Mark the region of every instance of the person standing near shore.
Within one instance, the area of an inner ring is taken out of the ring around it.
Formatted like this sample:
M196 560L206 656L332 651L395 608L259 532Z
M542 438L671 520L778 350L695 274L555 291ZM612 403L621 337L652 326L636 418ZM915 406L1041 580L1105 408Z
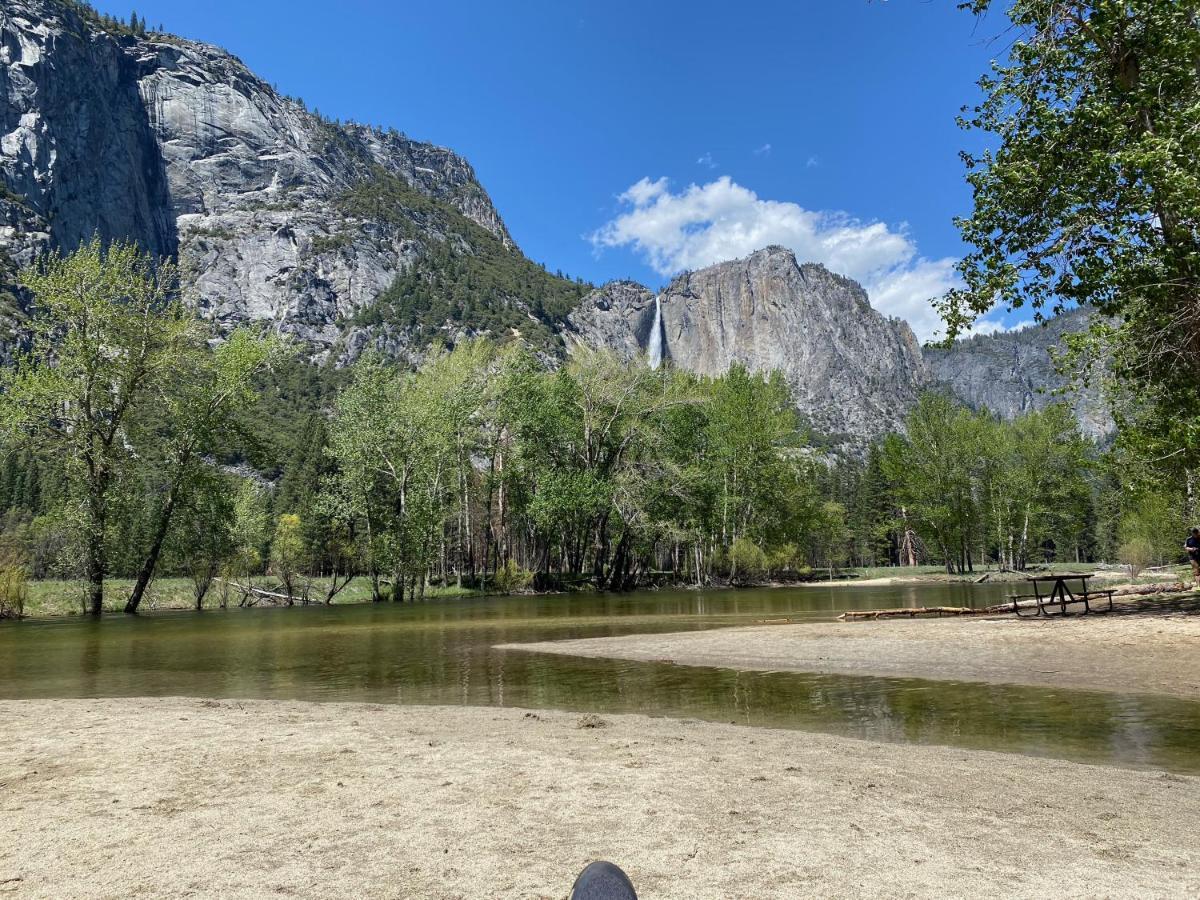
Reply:
M1200 580L1200 528L1193 528L1185 541L1184 549L1186 550L1192 570L1192 576L1194 581Z

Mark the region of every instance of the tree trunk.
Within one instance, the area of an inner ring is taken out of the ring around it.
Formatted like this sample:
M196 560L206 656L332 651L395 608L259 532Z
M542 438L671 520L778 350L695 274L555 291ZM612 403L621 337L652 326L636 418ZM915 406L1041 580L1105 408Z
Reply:
M195 579L194 584L195 610L199 611L203 609L203 602L209 591L212 583L217 574L215 565L211 564Z
M168 532L176 503L176 489L173 485L162 508L149 551L137 575L133 589L124 610L128 614L136 614L145 591L154 574L160 554Z
M90 520L86 538L85 563L85 574L87 581L86 610L97 617L103 613L103 587L107 568L104 544L105 537L106 515L103 486L97 486L89 499Z
M96 539L89 536L87 552L86 568L87 588L85 603L86 610L96 616L101 616L103 609L103 590L104 572L103 549L96 546Z
M1022 571L1026 569L1028 560L1027 554L1028 550L1027 546L1029 522L1029 512L1027 507L1025 514L1023 528L1020 545L1019 559L1020 563L1019 567Z

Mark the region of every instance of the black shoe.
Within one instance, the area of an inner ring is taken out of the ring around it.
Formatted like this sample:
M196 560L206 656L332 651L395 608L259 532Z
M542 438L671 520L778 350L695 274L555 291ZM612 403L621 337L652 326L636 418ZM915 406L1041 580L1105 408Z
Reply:
M620 868L610 862L598 861L590 864L580 873L570 893L569 900L636 900L636 893L630 880Z

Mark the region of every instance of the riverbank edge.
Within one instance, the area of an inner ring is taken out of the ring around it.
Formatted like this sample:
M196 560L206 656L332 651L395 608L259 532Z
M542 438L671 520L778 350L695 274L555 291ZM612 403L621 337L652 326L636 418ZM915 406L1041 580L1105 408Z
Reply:
M551 710L385 706L373 704L140 698L0 701L0 726L11 739L0 745L0 812L14 840L0 842L0 882L21 897L208 896L255 898L290 894L332 897L562 897L583 864L604 857L627 868L644 900L684 896L697 898L1014 896L1190 896L1200 892L1200 778L946 747L881 743L839 736L623 714L598 717Z
M831 580L815 575L811 578L783 580L767 579L735 583L719 580L703 585L686 582L664 582L644 587L639 590L737 590L799 588L839 588L943 584L971 585L985 583L1022 583L1027 574L1002 570L990 570L960 575L926 571L917 573L867 577L859 577L851 572ZM65 593L50 604L40 597L27 603L24 615L18 619L0 617L0 622L86 618L80 600L68 598ZM544 590L528 590L506 593L474 589L434 587L425 602L462 599L491 599L509 596L556 596L590 592L591 588ZM181 595L179 587L156 595L153 584L142 606L142 612L173 611L196 611L194 598ZM124 614L125 595L115 590L111 595L106 591L105 614ZM373 603L369 596L352 595L355 599L334 599L332 606L361 605ZM1127 578L1122 572L1097 571L1095 577L1108 580ZM259 603L256 608L286 608L286 604ZM328 604L315 600L307 604L298 603L294 606L322 606ZM221 608L215 603L205 603L203 610L215 610ZM39 587L49 584L69 584L69 582L32 582ZM173 579L167 581L183 583L186 579ZM229 609L241 608L230 603Z
M1200 591L1165 598L1137 598L1118 603L1115 614L1034 619L1009 615L844 622L772 623L704 630L496 645L499 650L762 672L777 672L1059 688L1119 694L1150 694L1200 701Z

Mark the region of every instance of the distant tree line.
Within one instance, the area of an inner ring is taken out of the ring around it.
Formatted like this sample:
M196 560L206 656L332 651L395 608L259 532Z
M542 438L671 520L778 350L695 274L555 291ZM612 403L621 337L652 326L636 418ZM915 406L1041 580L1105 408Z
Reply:
M165 32L161 24L155 29L150 28L145 17L140 17L136 11L132 11L128 20L106 13L101 13L90 3L85 0L61 0L64 4L72 9L86 21L98 28L116 36L125 36L142 37L155 30L159 33Z
M1117 446L1123 486L1129 495L1155 496L1170 509L1179 510L1178 494L1188 497L1200 460L1200 183L1197 179L1200 35L1195 2L1045 0L971 0L960 5L980 16L1003 7L1008 50L979 81L980 98L962 111L961 126L988 134L981 151L963 154L975 208L957 223L970 250L958 266L965 286L942 299L940 307L951 338L992 308L1028 308L1038 315L1050 315L1076 304L1098 310L1089 332L1069 338L1068 368L1110 372L1120 399ZM1194 517L1190 500L1181 507Z
M279 340L241 328L218 342L181 300L175 268L122 243L105 248L95 241L68 257L50 257L22 277L32 297L32 344L0 381L0 419L7 449L0 461L0 570L81 580L89 612L103 609L106 578L133 578L124 608L135 612L155 576L189 575L199 606L216 582L246 598L330 602L354 577L369 579L375 600L421 600L430 584L497 591L585 587L622 591L650 583L753 583L854 566L939 564L958 574L993 565L1017 570L1049 560L1173 558L1188 508L1186 487L1122 489L1116 461L1082 436L1070 409L1056 404L1010 423L931 393L909 415L904 434L889 435L861 457L816 450L803 429L781 375L756 375L736 366L719 378L702 378L668 366L655 370L607 351L578 348L554 368L524 342L475 339L431 351L417 370L368 354L344 373L325 372L291 358Z

